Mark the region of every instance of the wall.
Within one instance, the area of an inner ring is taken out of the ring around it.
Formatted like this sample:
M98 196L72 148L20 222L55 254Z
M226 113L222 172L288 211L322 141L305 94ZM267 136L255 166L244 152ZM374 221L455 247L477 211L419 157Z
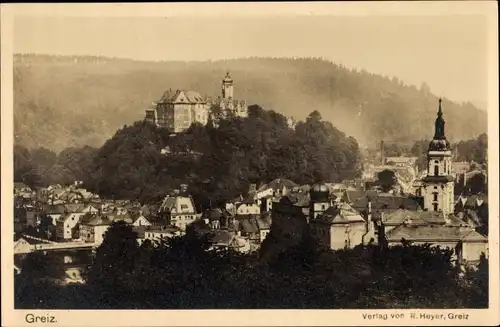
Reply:
M422 194L424 197L424 208L430 211L434 211L433 203L435 203L433 193L436 192L438 193L437 204L438 202L438 210L441 210L446 213L451 213L455 210L453 209L454 197L454 189L453 182L449 182L445 184L437 183L427 183L422 189Z
M103 242L104 236L105 233L110 226L108 225L97 225L99 226L94 226L94 240L95 244L99 245Z
M94 242L94 239L93 230L92 226L86 225L81 225L79 226L80 230L80 240L85 242L92 243Z
M334 224L330 226L330 234L329 232L330 240L330 248L334 250L340 249L344 249L347 246L349 246L348 235L348 224Z
M478 261L480 258L482 252L484 252L487 257L488 255L488 243L478 242L464 242L463 245L463 259L467 260L468 261Z
M239 215L254 214L255 215L260 214L260 207L256 204L243 204L245 203L238 205L238 207L236 211L236 214Z
M313 213L312 218L314 219L316 218L331 206L329 202L319 202L317 203L312 203L312 207Z

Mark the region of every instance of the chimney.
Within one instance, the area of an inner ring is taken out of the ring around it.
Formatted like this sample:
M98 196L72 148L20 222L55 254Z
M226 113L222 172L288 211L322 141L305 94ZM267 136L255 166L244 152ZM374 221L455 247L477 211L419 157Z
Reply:
M385 163L384 146L384 142L385 141L381 140L380 145L380 153L381 161L381 165L384 165Z
M188 185L186 184L181 184L180 186L180 190L182 193L186 193L188 189Z
M449 226L451 225L451 221L447 214L443 211L442 214L443 212L443 217L445 222L445 226Z
M256 184L253 183L249 185L249 194L251 194L255 193L257 188L256 189Z

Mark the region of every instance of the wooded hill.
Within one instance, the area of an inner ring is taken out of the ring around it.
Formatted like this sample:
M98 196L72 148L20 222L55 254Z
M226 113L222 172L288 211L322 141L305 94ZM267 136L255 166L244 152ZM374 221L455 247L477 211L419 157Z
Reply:
M122 59L98 57L63 57L40 55L14 55L14 113L15 143L29 148L44 147L57 151L68 147L88 145L98 147L119 128L143 118L145 109L160 97L166 89L193 89L205 95L216 96L220 94L220 81L226 71L230 70L235 82L235 98L244 100L298 119L303 119L314 110L318 110L323 117L348 135L354 136L362 145L373 145L381 139L405 143L431 137L437 108L437 97L426 87L406 86L396 78L390 78L349 69L321 59L252 58L206 62L142 62ZM443 106L448 138L453 141L474 138L486 130L486 114L469 103L457 104L444 99Z

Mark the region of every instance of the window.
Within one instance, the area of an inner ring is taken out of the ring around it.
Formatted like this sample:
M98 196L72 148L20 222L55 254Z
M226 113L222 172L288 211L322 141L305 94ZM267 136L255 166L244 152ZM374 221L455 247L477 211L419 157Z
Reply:
M434 167L434 175L437 176L439 175L439 167L440 166L436 165Z
M433 193L433 201L438 201L438 193Z
M322 210L325 210L325 206L324 203L321 207Z
M434 211L438 211L438 204L436 203L433 204L433 209Z

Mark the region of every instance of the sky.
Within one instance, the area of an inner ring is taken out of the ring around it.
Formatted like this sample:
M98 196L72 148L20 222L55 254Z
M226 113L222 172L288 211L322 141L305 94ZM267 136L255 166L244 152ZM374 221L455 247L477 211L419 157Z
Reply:
M96 55L144 60L210 60L256 56L261 57L320 57L349 67L389 76L396 76L407 84L420 85L424 80L435 94L457 101L471 101L482 107L486 107L487 95L487 77L488 27L484 16L465 15L443 16L324 16L238 17L232 16L218 17L17 17L14 21L14 34L13 45L15 53L38 53L64 55Z

